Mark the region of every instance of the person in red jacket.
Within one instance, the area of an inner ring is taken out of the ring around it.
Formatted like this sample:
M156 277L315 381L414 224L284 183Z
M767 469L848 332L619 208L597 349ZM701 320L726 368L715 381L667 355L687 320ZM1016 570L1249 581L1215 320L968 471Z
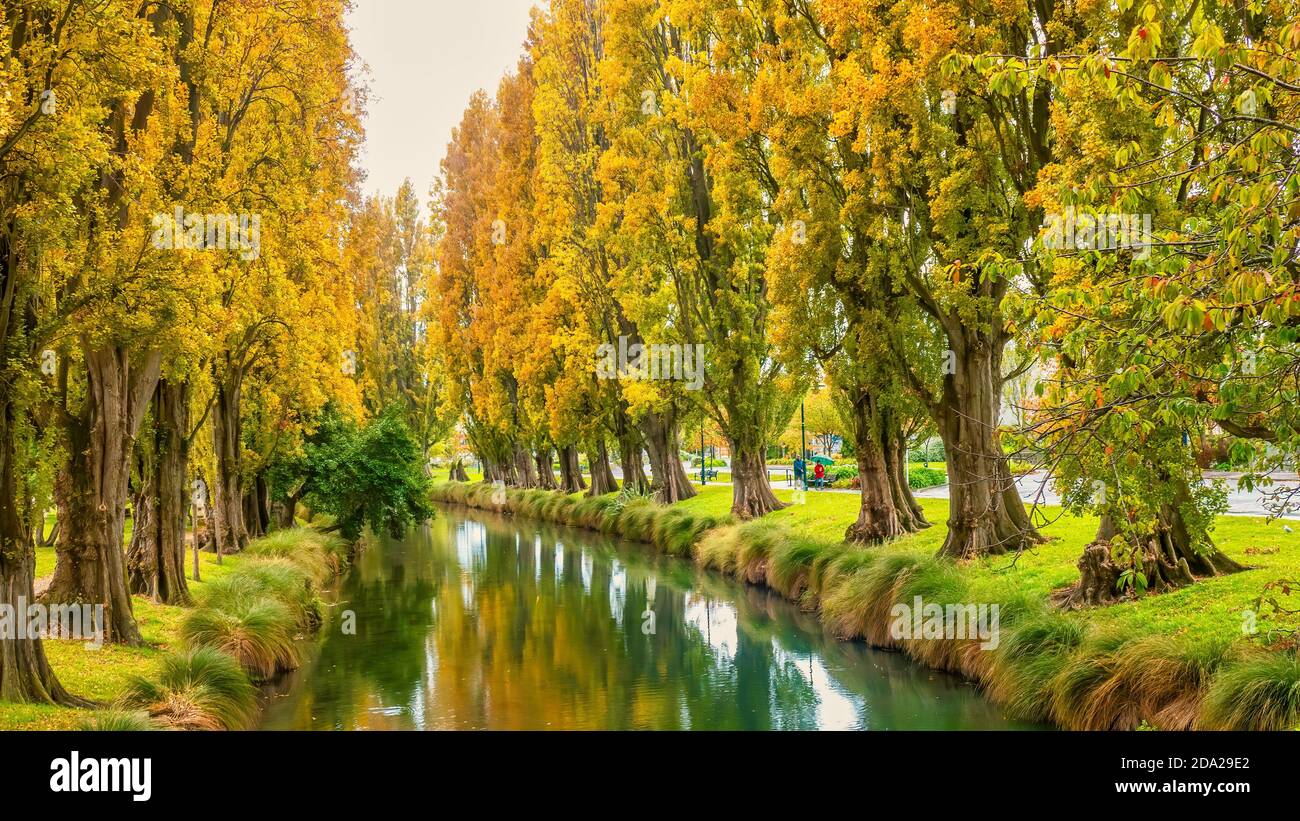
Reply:
M814 472L815 484L818 486L822 486L825 475L825 466L819 462L815 464Z

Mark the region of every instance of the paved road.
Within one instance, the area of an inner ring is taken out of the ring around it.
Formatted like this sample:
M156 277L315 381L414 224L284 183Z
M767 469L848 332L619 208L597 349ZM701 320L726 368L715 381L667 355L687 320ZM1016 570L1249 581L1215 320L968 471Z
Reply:
M1238 489L1239 474L1214 471L1207 471L1203 474L1206 482L1224 481L1228 491L1228 515L1267 516L1268 512L1264 505L1265 492L1258 491L1246 491ZM1049 475L1046 471L1035 471L1017 478L1016 482L1020 495L1027 504L1060 505L1060 497L1048 481ZM1279 473L1274 475L1274 491L1283 488L1300 488L1300 476L1294 473ZM947 484L914 491L914 495L920 498L936 498L945 499L949 497L949 488ZM824 489L810 492L848 493L857 494L855 489ZM1300 519L1300 511L1292 511L1282 518ZM779 489L789 486L785 481L775 481L773 486ZM731 485L727 482L711 482L710 484Z

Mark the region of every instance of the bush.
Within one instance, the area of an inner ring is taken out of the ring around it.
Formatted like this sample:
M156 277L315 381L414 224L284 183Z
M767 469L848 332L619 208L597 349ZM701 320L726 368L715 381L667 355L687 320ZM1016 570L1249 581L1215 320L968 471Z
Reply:
M727 467L726 461L713 457L709 457L706 461L706 467L711 468L723 468ZM700 466L700 457L692 457L691 463L694 468L698 469Z
M920 489L942 485L947 483L947 476L945 472L934 468L916 467L908 467L908 481L911 489Z
M942 439L935 438L926 443L909 451L908 458L910 462L924 463L929 462L942 462L946 460L946 453Z
M157 683L137 676L129 682L123 700L124 707L142 709L161 727L169 729L241 729L251 724L257 713L256 690L238 663L228 655L209 647L197 647L185 653L169 655L163 659Z
M827 474L828 478L833 482L844 481L849 481L858 476L859 471L856 464L850 465L843 465L837 464L828 469Z

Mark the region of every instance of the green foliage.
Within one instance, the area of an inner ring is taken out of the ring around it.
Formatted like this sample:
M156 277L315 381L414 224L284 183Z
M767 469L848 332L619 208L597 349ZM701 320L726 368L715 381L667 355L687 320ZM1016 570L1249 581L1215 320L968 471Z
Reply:
M944 485L948 482L947 473L933 468L917 467L908 467L908 479L911 489L920 489Z
M421 446L410 433L400 408L390 408L361 427L345 416L331 404L322 413L315 431L306 437L301 457L276 462L271 472L272 491L280 498L296 489L313 509L331 515L344 538L353 543L365 528L399 537L412 525L427 520L432 512L427 502L430 484L423 470Z

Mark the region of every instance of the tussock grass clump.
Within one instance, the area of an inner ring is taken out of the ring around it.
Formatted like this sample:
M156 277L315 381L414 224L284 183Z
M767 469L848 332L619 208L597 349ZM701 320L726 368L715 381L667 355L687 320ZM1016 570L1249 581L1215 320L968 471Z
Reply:
M1153 636L1134 638L1122 634L1111 633L1087 639L1063 664L1051 683L1050 717L1063 727L1083 730L1136 729L1144 722L1158 729L1190 729L1195 722L1206 691L1221 665L1229 645L1222 641L1194 641L1185 637Z
M252 558L244 561L228 575L209 584L202 601L205 605L214 604L219 607L237 597L248 599L268 597L284 604L294 616L297 628L304 631L315 629L323 622L323 607L312 580L302 568L288 559L274 558Z
M1077 621L1060 613L1043 609L1034 616L1021 619L1002 638L998 651L993 654L984 682L990 696L1007 707L1012 715L1030 721L1046 721L1050 719L1049 689L1070 657L1084 640L1083 626Z
M614 496L595 496L583 498L570 509L569 524L591 530L600 530L606 519L610 514L615 504Z
M197 647L187 652L166 656L161 663L158 682L137 676L128 683L122 706L143 710L160 726L167 729L195 729L204 730L241 729L251 724L257 712L256 691L248 677L235 659L211 647Z
M1160 730L1187 730L1194 726L1210 683L1222 665L1229 650L1229 643L1222 640L1203 640L1181 637L1156 635L1135 639L1124 644L1115 654L1116 674L1136 705L1140 719Z
M335 534L325 534L308 527L296 527L277 530L250 543L244 554L257 557L287 559L301 568L315 584L319 585L346 569L348 562L348 554L346 542Z
M256 679L269 679L278 673L297 668L300 656L293 640L297 619L286 605L268 596L256 597L232 595L227 598L215 598L189 614L181 624L180 633L182 640L190 647L212 647L234 658Z
M807 605L815 603L808 598L815 599L814 579L819 561L826 561L829 554L838 550L835 544L806 537L790 532L771 549L767 570L767 583L788 599ZM805 593L813 594L805 598Z
M654 525L657 519L662 513L664 508L650 500L638 498L624 504L617 520L620 534L623 538L634 541L649 543L653 540Z
M78 730L97 732L127 732L150 731L159 729L147 712L136 710L109 709L97 711L90 717L81 721L78 726Z
M1282 652L1253 651L1247 654L1235 664L1223 668L1211 681L1197 724L1199 728L1217 730L1291 730L1300 728L1300 661L1294 651Z
M881 554L864 548L857 557L842 557L840 562L858 566L854 571L840 570L828 584L822 598L823 617L834 633L841 638L862 638L879 647L893 647L897 644L889 634L892 607L900 598L901 587L916 569L919 560L908 554Z
M738 546L736 553L736 574L745 581L752 584L767 584L769 562L773 553L780 545L790 537L789 527L766 520L758 519L739 525Z
M1050 702L1050 715L1057 724L1067 729L1091 730L1132 729L1141 722L1138 706L1121 673L1121 665L1118 659L1123 647L1130 639L1120 633L1109 633L1099 636L1091 636L1067 659L1051 683Z
M715 529L705 535L695 547L694 556L697 562L703 567L733 576L738 568L741 537L741 525L731 525Z

